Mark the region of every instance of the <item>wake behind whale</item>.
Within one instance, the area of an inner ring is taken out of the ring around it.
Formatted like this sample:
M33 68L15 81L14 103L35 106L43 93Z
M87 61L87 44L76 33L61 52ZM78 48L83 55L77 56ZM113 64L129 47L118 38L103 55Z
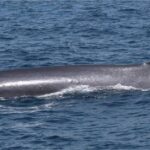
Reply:
M79 88L86 87L99 88L104 89L121 87L131 89L143 89L145 90L150 89L150 63L143 63L145 64L133 65L81 65L63 66L47 67L27 69L18 69L14 70L0 71L0 97L9 98L9 97L30 96L36 96L64 91L67 89L81 87Z

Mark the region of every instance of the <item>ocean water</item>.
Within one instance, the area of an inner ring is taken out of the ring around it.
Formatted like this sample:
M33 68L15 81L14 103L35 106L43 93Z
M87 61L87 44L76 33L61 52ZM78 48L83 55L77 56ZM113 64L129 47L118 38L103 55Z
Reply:
M0 70L18 68L30 68L38 66L51 66L77 64L130 64L148 62L150 59L150 0L51 0L0 0ZM143 91L120 87L110 90L94 90L88 87L81 86L77 89L73 89L53 94L48 96L36 97L30 97L10 99L0 99L0 149L3 150L64 150L98 150L102 149L109 150L146 150L150 149L150 91Z

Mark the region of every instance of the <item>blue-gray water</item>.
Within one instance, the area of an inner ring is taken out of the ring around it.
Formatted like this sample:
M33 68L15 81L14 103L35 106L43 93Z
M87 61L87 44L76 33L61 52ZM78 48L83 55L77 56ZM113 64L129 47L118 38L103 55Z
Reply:
M41 66L48 66L74 64L118 64L141 63L150 60L150 0L54 0L0 0L0 70L6 69ZM0 149L5 150L47 150L51 149L62 150L98 150L102 149L117 150L134 150L132 149L146 150L150 149L150 91L122 90L116 90L85 92L83 88L83 92L79 92L67 93L61 96L56 96L44 98L21 98L5 100L0 100Z

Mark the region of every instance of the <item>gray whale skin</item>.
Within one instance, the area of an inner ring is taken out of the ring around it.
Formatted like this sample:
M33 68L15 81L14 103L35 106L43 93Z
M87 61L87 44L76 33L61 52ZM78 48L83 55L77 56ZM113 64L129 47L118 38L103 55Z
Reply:
M81 65L63 66L47 67L27 69L20 69L12 70L0 71L0 97L8 98L12 97L25 96L37 96L51 93L56 92L71 86L82 85L88 85L94 87L102 87L104 88L109 86L113 86L119 84L126 86L131 86L140 89L150 89L150 63L143 63L145 64L131 65Z

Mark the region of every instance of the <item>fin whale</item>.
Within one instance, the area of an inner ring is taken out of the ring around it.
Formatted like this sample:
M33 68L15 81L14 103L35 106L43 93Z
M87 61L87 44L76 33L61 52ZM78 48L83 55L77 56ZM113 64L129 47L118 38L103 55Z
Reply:
M117 84L125 85L126 86L130 86L141 89L150 89L150 63L143 63L145 64L131 65L81 65L63 66L47 67L27 69L22 69L10 70L0 71L0 97L8 98L12 97L25 96L37 96L52 93L67 88L71 86L82 85L88 85L94 87L102 87L113 86Z

